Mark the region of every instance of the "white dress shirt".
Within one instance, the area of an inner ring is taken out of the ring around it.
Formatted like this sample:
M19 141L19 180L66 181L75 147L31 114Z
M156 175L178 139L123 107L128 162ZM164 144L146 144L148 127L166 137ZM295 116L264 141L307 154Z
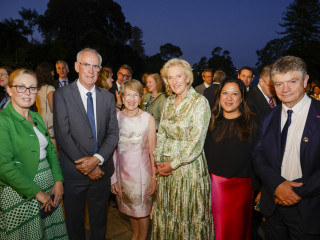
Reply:
M77 84L80 94L86 113L87 111L87 100L88 96L86 95L88 91L87 89L80 84L79 80L77 80ZM96 97L95 84L94 86L90 91L92 93L93 105L94 110L95 126L96 136L98 136L97 122L96 111ZM96 153L96 154L92 155L96 157L100 160L100 164L98 165L102 165L104 161L104 158L100 155ZM97 138L96 140L98 141Z
M301 141L311 103L311 99L306 95L291 109L293 111L291 124L288 129L288 133L284 155L281 168L281 176L285 178L286 180L291 181L302 177L302 171L300 161L300 149ZM282 130L287 120L287 111L290 109L282 103L281 128Z

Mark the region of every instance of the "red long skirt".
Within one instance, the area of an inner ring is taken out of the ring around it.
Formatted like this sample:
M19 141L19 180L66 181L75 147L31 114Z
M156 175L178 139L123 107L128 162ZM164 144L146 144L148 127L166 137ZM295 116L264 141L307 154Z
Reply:
M251 240L251 224L252 218L253 198L253 194L251 178L238 178L240 177L227 178L211 174L210 173L212 194L212 210L215 232L215 240Z

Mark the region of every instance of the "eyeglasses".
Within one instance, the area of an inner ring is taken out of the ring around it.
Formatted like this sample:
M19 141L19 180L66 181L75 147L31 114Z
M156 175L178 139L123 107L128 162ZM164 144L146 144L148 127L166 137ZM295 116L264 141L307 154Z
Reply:
M140 94L138 93L132 93L134 94L130 93L126 93L125 92L124 97L128 98L131 97L136 98L140 97Z
M15 87L18 93L25 93L27 89L28 91L29 89L29 93L32 94L36 94L38 92L38 88L36 87L26 87L22 85L15 85L12 87Z
M9 74L0 74L0 77L7 76L9 76Z
M124 78L128 78L126 79L130 78L130 76L125 74L123 74L120 72L118 72L119 75Z
M91 66L94 72L99 72L101 70L101 66L97 65L93 65L86 63L80 63L79 61L79 63L82 67L83 70L87 70L91 68Z

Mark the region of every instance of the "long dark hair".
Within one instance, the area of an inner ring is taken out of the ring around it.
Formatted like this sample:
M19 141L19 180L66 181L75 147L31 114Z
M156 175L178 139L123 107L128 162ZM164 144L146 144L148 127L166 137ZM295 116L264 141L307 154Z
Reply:
M40 87L47 84L48 85L52 85L53 78L52 73L53 70L54 72L54 68L53 65L47 62L42 62L44 63L40 63L36 68L36 74L38 82L38 86Z
M250 135L251 128L250 124L251 125L250 121L252 117L252 113L251 113L249 108L246 103L246 88L244 84L241 80L237 79L226 79L221 83L216 95L215 102L212 112L211 117L211 121L209 127L210 131L213 131L218 124L219 120L223 119L223 110L220 103L220 98L222 90L225 85L229 83L235 83L238 85L240 92L242 101L241 102L239 106L239 109L241 113L241 117L238 120L238 125L235 130L241 141L242 140L247 139ZM222 131L219 137L220 140L224 138L224 136L225 138L227 133L234 132L232 131L228 131L231 129L224 131Z

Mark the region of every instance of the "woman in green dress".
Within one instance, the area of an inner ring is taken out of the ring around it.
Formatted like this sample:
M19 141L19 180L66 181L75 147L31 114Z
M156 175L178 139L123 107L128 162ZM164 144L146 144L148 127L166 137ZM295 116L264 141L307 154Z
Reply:
M0 240L17 240L68 239L62 209L60 202L63 195L63 179L59 161L53 144L50 140L48 132L40 114L30 111L29 108L34 104L38 90L38 85L35 74L31 71L26 69L18 69L10 75L7 89L8 93L11 97L11 101L5 109L0 111ZM46 213L56 207L58 208L50 215L45 217L40 215L40 209Z
M171 59L164 66L161 71L161 75L165 82L170 88L174 94L168 97L165 103L158 133L158 137L156 149L154 153L158 172L159 173L157 197L154 207L153 215L152 238L154 240L163 239L167 240L172 239L199 239L203 240L210 239L214 239L214 231L211 210L211 194L210 181L206 161L204 157L203 147L210 118L210 109L207 100L201 95L195 92L191 85L193 81L193 76L190 64L183 60L179 59Z

